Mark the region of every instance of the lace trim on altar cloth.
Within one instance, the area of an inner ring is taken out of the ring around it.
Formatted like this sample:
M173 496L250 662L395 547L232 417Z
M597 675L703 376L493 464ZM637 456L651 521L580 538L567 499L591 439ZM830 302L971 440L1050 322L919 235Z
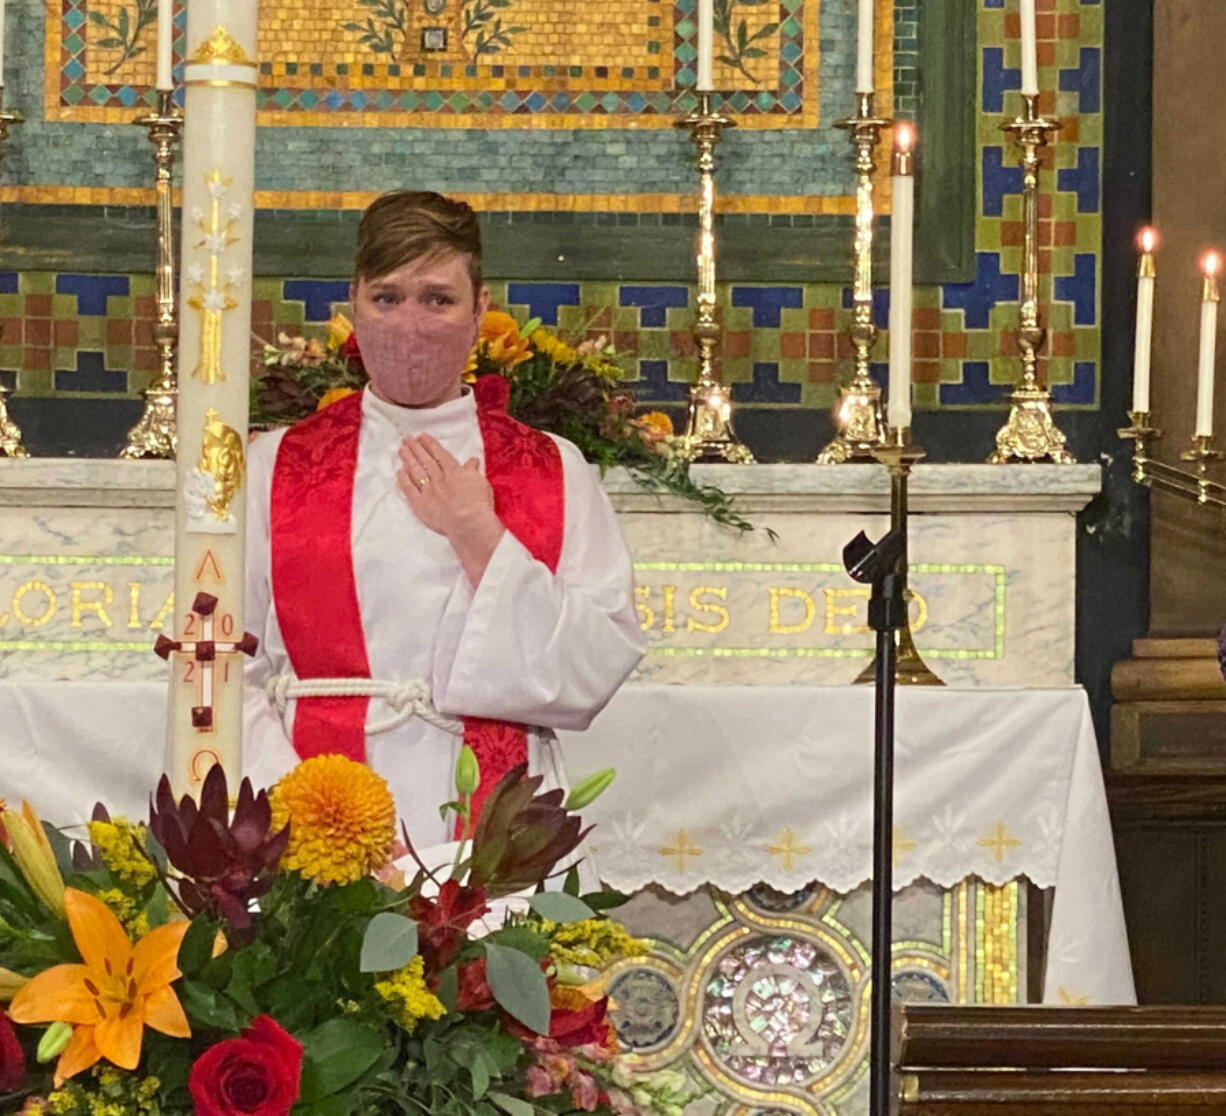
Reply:
M431 687L422 679L395 682L365 678L332 678L300 679L290 673L270 677L265 685L265 691L283 717L289 700L310 697L369 697L382 701L391 711L391 715L381 720L368 722L365 727L365 735L372 736L388 732L416 717L456 737L465 735L462 721L441 715L433 705Z

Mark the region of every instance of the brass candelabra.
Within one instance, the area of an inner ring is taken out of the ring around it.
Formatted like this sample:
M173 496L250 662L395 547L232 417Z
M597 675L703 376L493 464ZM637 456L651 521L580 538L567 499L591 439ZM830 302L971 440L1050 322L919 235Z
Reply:
M1191 463L1191 468L1183 469L1150 457L1151 445L1162 437L1162 432L1152 426L1150 412L1128 411L1131 426L1119 430L1120 437L1134 442L1132 477L1135 482L1192 499L1202 505L1226 509L1226 485L1213 480L1209 476L1209 468L1225 455L1216 449L1212 435L1193 435L1191 448L1181 453L1181 459Z
M1059 464L1074 463L1074 458L1065 447L1065 437L1055 424L1052 414L1050 391L1038 374L1039 357L1046 335L1042 320L1039 297L1039 262L1038 251L1040 170L1044 155L1060 128L1060 120L1040 114L1037 95L1023 95L1023 113L1001 127L1021 148L1023 212L1023 253L1022 290L1017 337L1023 367L1021 383L1010 394L1010 417L996 435L996 449L988 460L993 463L1050 461Z
M173 106L171 91L159 91L157 107L153 112L139 117L134 123L147 129L150 142L154 145L153 157L156 170L156 284L157 316L153 330L154 340L159 352L159 371L156 381L144 393L145 407L141 418L128 434L127 443L119 456L127 460L176 457L176 406L177 396L176 353L178 337L178 317L175 286L176 271L173 229L172 177L175 154L173 150L182 130L183 117Z
M698 92L698 107L674 126L688 131L696 152L696 166L699 173L698 229L695 245L698 290L696 314L692 330L699 358L698 376L690 390L686 423L678 451L691 462L753 463L753 455L737 436L732 426L730 391L721 381L714 364L722 335L717 313L716 277L717 273L717 240L714 228L715 190L715 150L726 128L735 127L735 122L714 109L711 92Z
M8 391L0 384L0 458L25 458L29 456L22 442L21 430L8 414L7 403ZM0 85L0 159L3 159L4 145L8 138L10 127L23 123L24 119L19 112L3 108L3 87Z
M855 370L852 380L842 388L835 414L837 429L836 437L817 455L819 464L873 460L877 449L887 445L881 402L881 391L869 374L871 355L878 333L872 317L873 262L872 257L875 215L873 189L877 167L875 155L883 131L891 122L876 116L874 93L857 93L856 115L836 122L835 126L847 132L855 150L856 189L855 232L853 243L853 319L850 335L854 351Z
M889 474L891 486L891 531L897 532L902 539L902 553L897 566L902 582L902 593L907 605L906 619L895 633L896 648L895 679L898 685L945 685L942 681L924 662L914 642L910 626L910 603L913 598L908 586L909 569L908 565L909 479L912 469L925 455L921 448L912 443L910 427L887 429L883 443L875 448L874 459L885 465ZM870 684L875 681L877 661L875 657L855 680L857 684Z

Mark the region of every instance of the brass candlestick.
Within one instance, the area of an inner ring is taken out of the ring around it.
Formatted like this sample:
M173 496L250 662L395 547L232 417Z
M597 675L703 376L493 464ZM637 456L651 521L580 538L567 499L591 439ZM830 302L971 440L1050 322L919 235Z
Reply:
M21 431L8 414L7 403L8 391L0 385L0 458L25 458L30 455L23 445ZM4 143L8 140L10 127L23 123L24 119L19 112L3 109L3 87L0 85L0 159L3 159Z
M133 121L148 130L156 171L157 234L157 315L153 333L159 352L160 371L157 380L144 394L145 408L141 418L128 434L127 443L120 456L124 459L174 458L176 451L176 408L177 394L176 357L178 326L175 285L175 261L173 235L172 177L175 144L182 130L183 119L172 103L173 92L158 90L156 110Z
M910 627L909 606L913 596L908 587L908 526L909 518L908 487L910 473L915 464L925 456L922 450L911 442L910 428L888 430L885 443L877 447L873 458L888 467L891 485L891 530L898 533L903 541L903 553L897 565L902 579L902 593L908 605L906 618L895 634L897 651L895 678L898 685L945 685L942 681L924 662L915 645ZM870 684L875 681L876 663L875 657L855 680L856 684Z
M714 229L715 186L714 178L715 164L714 152L725 128L735 127L735 122L713 109L711 92L698 92L698 108L674 125L687 130L696 150L696 164L699 174L699 225L695 246L698 287L696 316L692 331L698 351L699 365L698 378L691 388L685 429L679 441L678 453L690 461L752 463L754 459L749 449L741 443L732 427L730 390L721 383L715 368L715 356L722 334L717 315L716 288L717 242Z
M1131 426L1118 430L1120 437L1134 442L1132 477L1135 482L1192 499L1202 505L1226 509L1226 486L1209 478L1209 468L1225 455L1215 447L1212 435L1193 435L1191 448L1180 455L1182 460L1193 463L1193 469L1184 469L1153 459L1150 455L1150 443L1161 439L1162 433L1152 426L1149 412L1128 411Z
M1022 290L1017 337L1023 364L1022 381L1010 395L1010 415L1005 425L996 434L996 451L987 459L992 463L1048 461L1061 464L1074 463L1074 458L1065 448L1065 436L1057 427L1052 416L1050 391L1038 376L1038 357L1046 335L1041 319L1038 288L1039 276L1038 243L1039 207L1039 175L1043 154L1060 128L1059 120L1039 114L1037 95L1023 95L1024 113L1001 127L1021 146L1024 244Z
M819 464L874 460L875 451L887 443L881 408L881 391L869 373L871 355L878 333L872 319L874 208L874 178L877 168L875 153L883 130L890 122L876 116L874 93L857 93L856 116L834 122L835 126L848 132L856 154L855 168L857 177L855 227L853 247L853 322L850 333L854 350L855 370L853 379L841 389L835 416L838 434L818 455Z

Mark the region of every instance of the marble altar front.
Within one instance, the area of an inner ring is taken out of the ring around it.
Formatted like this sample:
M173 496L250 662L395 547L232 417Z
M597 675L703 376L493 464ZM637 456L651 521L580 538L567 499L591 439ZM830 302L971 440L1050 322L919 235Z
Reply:
M639 488L630 476L611 472L605 482L635 557L639 613L652 642L635 678L653 682L767 684L836 684L852 681L872 654L866 615L868 591L843 573L841 547L860 529L876 536L885 530L889 483L881 466L778 465L696 467L695 480L721 485L755 525L775 530L777 542L759 530L741 538L673 499L662 499ZM0 464L0 679L160 679L165 667L148 650L171 614L173 465L163 462L39 459ZM1099 490L1098 466L1002 468L990 465L919 465L912 483L912 627L921 652L944 681L964 685L1061 685L1073 682L1075 513Z

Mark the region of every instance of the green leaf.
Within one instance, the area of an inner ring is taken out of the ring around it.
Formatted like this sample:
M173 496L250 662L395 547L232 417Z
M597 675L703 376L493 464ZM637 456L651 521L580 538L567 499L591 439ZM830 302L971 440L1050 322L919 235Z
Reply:
M109 36L95 41L95 46L104 49L119 49L125 46L124 40L113 36Z
M548 1034L550 1010L548 989L545 977L536 961L520 951L495 944L487 939L485 943L487 979L496 1002L525 1026L539 1034Z
M480 1100L488 1089L490 1082L490 1073L486 1064L481 1058L475 1058L470 1068L474 1100Z
M527 338L537 329L541 327L542 323L542 319L538 316L528 319L520 328L519 335L523 338Z
M613 909L624 905L628 900L628 896L615 890L605 890L584 895L583 900L594 910L598 912Z
M225 997L201 982L194 980L184 980L180 995L185 1012L192 1021L213 1028L232 1033L239 1031L241 1023L236 1006Z
M368 973L398 970L408 964L418 952L418 928L414 921L393 912L382 912L374 916L367 926L362 943L359 967L361 972Z
M304 1053L301 1098L306 1103L316 1102L335 1093L356 1081L378 1061L387 1044L387 1036L383 1029L351 1018L337 1017L328 1020L301 1038Z
M435 994L449 1014L454 1012L458 996L458 969L453 965L439 973L435 990Z
M88 20L97 26L106 27L110 25L107 19L98 10L89 10L88 15Z
M532 896L529 902L530 908L543 918L560 923L575 922L595 918L595 913L587 904L577 897L561 892L544 891Z
M511 1116L535 1116L536 1110L533 1105L521 1099L499 1092L491 1092L488 1099Z
M177 961L180 971L186 976L195 976L206 966L211 958L218 927L216 923L206 918L198 917L191 923L180 944Z
M578 897L580 892L580 880L577 865L573 865L568 871L564 881L563 890L566 894Z
M756 47L747 47L743 52L742 57L745 59L750 59L764 57L766 53L764 50Z

